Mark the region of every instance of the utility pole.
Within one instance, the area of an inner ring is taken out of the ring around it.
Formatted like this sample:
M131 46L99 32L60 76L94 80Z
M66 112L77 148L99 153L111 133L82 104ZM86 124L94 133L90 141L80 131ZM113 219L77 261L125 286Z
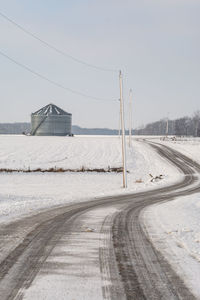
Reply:
M129 94L129 147L131 146L131 142L132 130L132 89L130 89Z
M127 188L127 176L126 159L126 148L125 133L124 116L124 109L123 92L122 76L121 69L119 72L119 77L120 95L120 113L121 119L122 143L122 153L123 171L123 188Z
M119 112L119 128L118 135L120 139L121 133L121 112ZM120 102L120 99L119 100Z

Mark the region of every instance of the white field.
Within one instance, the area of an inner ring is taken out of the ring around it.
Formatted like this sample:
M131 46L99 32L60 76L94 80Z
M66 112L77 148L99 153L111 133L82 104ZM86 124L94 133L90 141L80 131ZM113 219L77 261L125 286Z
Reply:
M161 158L148 146L134 140L130 149L127 146L127 166L130 173L128 175L128 189L124 190L122 187L122 173L30 173L0 173L0 221L8 221L12 218L20 217L23 214L32 213L38 210L57 205L89 200L99 196L131 192L139 189L154 188L158 185L168 184L174 180L179 180L180 176L174 167L170 165ZM119 137L98 136L77 136L72 138L66 137L40 137L0 135L0 169L36 169L38 168L47 169L51 167L77 169L83 166L87 168L96 168L119 167L122 165L121 160L121 141ZM154 183L150 182L150 173L154 176L162 174L165 175L163 180ZM138 179L142 183L135 183Z

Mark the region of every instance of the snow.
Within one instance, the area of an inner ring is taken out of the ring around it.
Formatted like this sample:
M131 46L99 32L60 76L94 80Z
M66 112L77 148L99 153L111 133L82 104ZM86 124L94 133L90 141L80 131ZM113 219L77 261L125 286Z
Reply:
M40 210L57 205L66 204L93 199L100 196L129 193L141 189L154 188L160 185L170 184L175 180L180 180L180 175L176 169L163 159L158 156L151 147L143 143L134 140L131 148L127 147L127 164L129 172L128 175L128 189L122 189L122 174L118 173L21 173L0 173L0 222L8 222L23 215L33 213ZM31 169L40 168L45 169L53 167L72 168L76 169L83 167L94 168L121 167L121 141L119 137L97 136L55 137L43 137L11 136L0 136L0 168L19 169ZM158 182L150 183L150 173L154 176L163 174L165 178Z
M44 169L58 167L73 169L80 168L83 166L89 168L115 166L121 166L121 159L120 154L121 152L119 140L117 138L91 137L43 137L35 136L37 137L27 136L0 136L0 168L19 169L35 169L40 168Z
M159 156L149 145L140 142L135 138L130 149L127 145L128 189L122 189L122 174L112 173L28 173L0 173L0 222L6 223L29 214L33 214L45 209L56 206L94 199L101 196L129 193L139 190L151 189L178 181L182 175L170 164ZM33 170L39 168L44 170L50 168L79 169L84 166L86 168L96 168L121 167L121 142L118 137L98 136L77 136L73 138L59 137L1 136L0 135L0 169L8 169ZM175 269L183 278L196 296L200 299L200 231L199 227L200 213L200 194L180 198L167 203L152 206L143 211L141 218L145 227L156 247L164 254ZM172 147L199 162L200 141L196 139L173 141L162 141L166 145ZM97 252L93 251L95 247L92 238L96 239L99 234L98 224L94 225L94 218L87 215L87 227L89 218L93 223L89 224L91 228L95 227L95 232L79 233L79 241L74 237L70 237L69 243L72 247L70 251L80 251L77 247L79 242L91 237L91 249L87 248L88 253L93 254L94 261L98 263ZM27 299L32 299L30 295L38 298L40 289L45 289L58 283L62 291L65 284L64 275L48 277L38 277L38 282L26 295ZM94 281L94 290L100 295L99 279L100 275L96 264L89 272L97 277ZM157 182L151 182L149 173L155 176L163 174L165 178ZM105 212L96 211L96 220L101 220L100 215L105 216ZM77 274L73 273L69 278L72 287ZM94 299L95 294L91 292L85 299ZM91 282L87 281L86 295L91 286ZM83 290L85 283L79 278ZM53 298L62 299L60 294ZM64 245L62 251L69 251ZM82 263L82 271L87 270ZM59 250L55 248L55 254ZM53 258L49 257L50 263Z
M102 224L106 216L109 218L117 211L117 207L108 207L105 212L105 208L99 208L83 214L79 219L73 223L74 233L70 234L63 234L61 238L45 262L41 267L39 273L28 290L21 291L24 300L39 299L47 299L51 300L58 299L68 299L91 300L110 299L110 297L103 298L102 289L107 290L106 288L111 282L108 270L105 265L107 245L110 239L110 227L102 232ZM99 255L104 250L104 264L100 265ZM88 230L88 225L92 230ZM101 268L106 268L106 270L101 270Z
M172 141L169 139L165 141L162 141L161 143L171 147L172 148L180 152L189 157L195 161L199 163L200 163L200 154L199 156L200 150L200 138L177 138L177 140L176 141Z
M197 298L200 299L200 228L199 224L200 216L200 193L192 195L178 198L175 200L165 203L153 205L144 210L141 216L141 219L144 225L145 230L158 250L161 251L176 271ZM169 140L160 142L176 150L181 152L195 161L200 163L200 159L199 155L200 151L200 139L186 138L174 142Z
M164 255L179 275L185 282L187 286L191 289L195 296L200 300L200 229L199 225L200 215L200 194L184 197L162 204L152 206L143 211L142 218L146 229L149 234L151 239L155 245Z

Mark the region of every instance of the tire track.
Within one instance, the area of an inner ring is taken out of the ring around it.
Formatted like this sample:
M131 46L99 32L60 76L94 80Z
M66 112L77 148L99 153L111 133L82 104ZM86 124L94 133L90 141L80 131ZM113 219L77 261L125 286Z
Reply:
M155 203L173 200L176 196L185 195L200 191L200 185L190 188L190 186L197 181L195 172L200 172L200 166L182 154L167 147L163 147L159 145L151 144L159 154L166 158L180 169L186 176L182 183L175 187L165 188L154 192L154 195L146 193L145 197L135 196L139 204L133 204L118 214L115 218L113 226L113 243L114 243L116 259L118 263L118 267L124 287L127 300L135 299L139 300L150 299L176 300L180 299L191 300L195 299L191 292L186 288L184 283L177 275L159 251L157 251L150 241L140 221L140 214L143 208ZM188 188L184 190L182 188L187 186Z
M103 299L108 300L124 300L126 299L125 294L118 272L117 264L115 258L115 254L112 241L112 226L114 219L117 214L118 213L114 213L109 215L105 218L100 231L102 236L99 251L99 257L101 273L102 281L102 287Z

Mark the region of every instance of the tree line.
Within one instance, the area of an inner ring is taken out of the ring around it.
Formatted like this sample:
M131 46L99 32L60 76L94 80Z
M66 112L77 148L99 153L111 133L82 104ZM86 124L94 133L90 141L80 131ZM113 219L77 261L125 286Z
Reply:
M133 130L133 134L138 135L168 135L185 136L189 136L200 137L200 110L198 110L190 117L187 116L173 120L163 119L159 121L150 123L145 126L141 128L135 129ZM16 134L29 133L31 130L31 123L0 123L0 134ZM73 124L72 129L73 134L78 135L84 134L85 135L118 135L118 129L98 128L82 128ZM126 134L128 135L128 130L126 130Z
M189 136L200 137L200 110L198 110L190 117L187 116L173 120L170 120L166 118L156 122L150 123L143 127L134 130L134 134L139 135L168 135L185 136Z

